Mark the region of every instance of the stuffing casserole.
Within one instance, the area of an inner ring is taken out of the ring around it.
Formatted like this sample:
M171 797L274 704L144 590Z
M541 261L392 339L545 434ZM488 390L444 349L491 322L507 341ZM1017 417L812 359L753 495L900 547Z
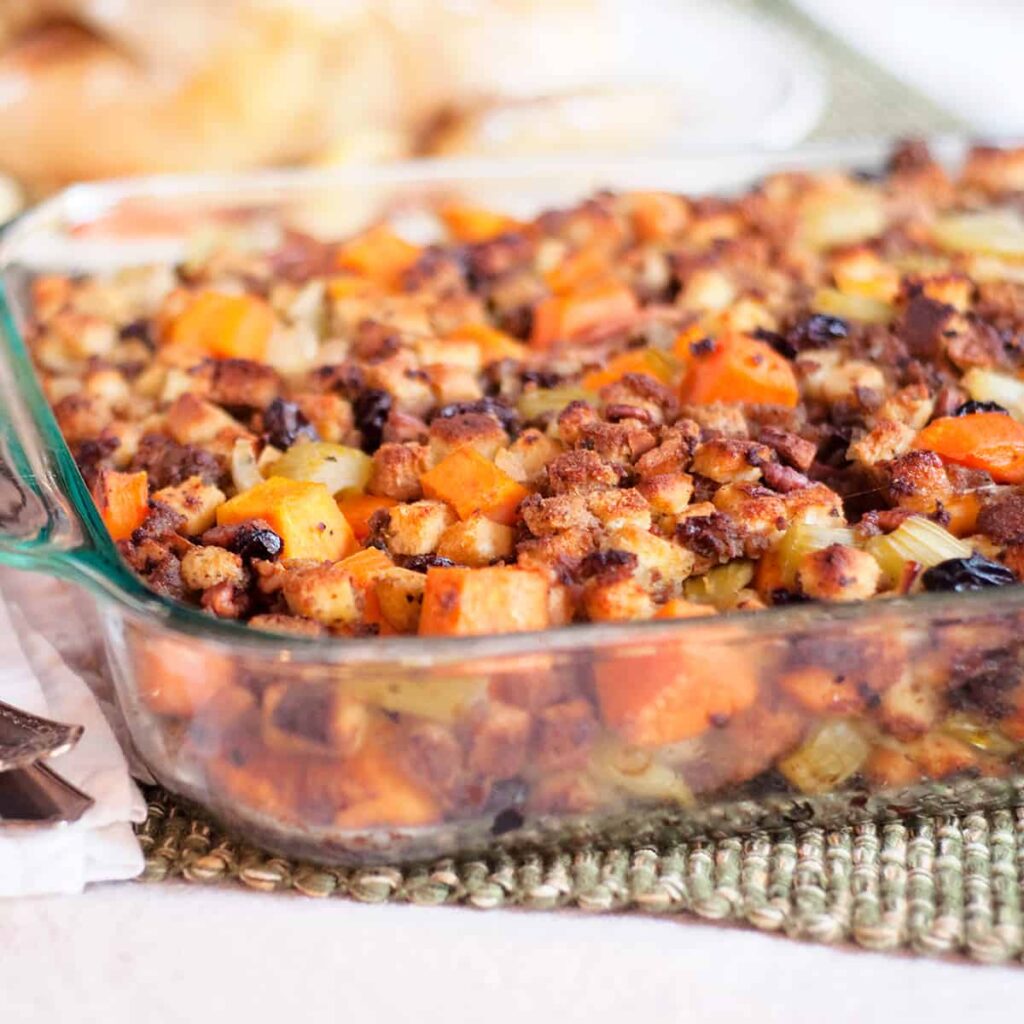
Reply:
M269 253L219 247L181 265L126 270L110 278L43 276L34 281L33 353L55 414L107 526L129 564L157 591L260 630L337 639L378 635L465 636L607 622L720 616L798 603L884 601L922 592L1013 586L1024 572L1024 151L974 150L954 179L917 143L897 148L884 174L774 175L737 198L692 198L664 193L608 193L527 221L453 202L438 209L446 241L417 247L383 224L332 244L288 231ZM154 716L185 727L213 792L273 817L357 829L492 816L495 833L517 828L531 814L599 812L640 802L685 807L765 791L808 794L906 787L927 780L1010 776L1024 740L1024 676L1020 651L974 626L936 636L803 637L765 657L722 645L634 651L570 673L481 671L423 682L250 677L214 659L190 665L181 648L140 647L142 695Z

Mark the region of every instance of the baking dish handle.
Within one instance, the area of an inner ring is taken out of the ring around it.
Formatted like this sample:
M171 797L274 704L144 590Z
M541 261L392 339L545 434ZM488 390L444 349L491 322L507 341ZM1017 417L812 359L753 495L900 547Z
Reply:
M9 308L2 309L3 337L0 341L0 533L0 562L20 568L41 570L76 580L89 575L83 561L100 554L68 493L87 499L85 486L62 442L47 444L32 407L47 418L51 415L10 317ZM61 455L68 465L61 466Z

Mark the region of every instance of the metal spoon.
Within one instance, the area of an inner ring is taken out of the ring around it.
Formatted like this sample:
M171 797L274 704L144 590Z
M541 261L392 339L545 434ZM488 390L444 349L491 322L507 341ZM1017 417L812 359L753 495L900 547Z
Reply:
M94 800L63 779L43 762L68 751L76 744L83 731L81 726L58 723L20 710L0 701L0 827L43 825L76 821L94 804Z

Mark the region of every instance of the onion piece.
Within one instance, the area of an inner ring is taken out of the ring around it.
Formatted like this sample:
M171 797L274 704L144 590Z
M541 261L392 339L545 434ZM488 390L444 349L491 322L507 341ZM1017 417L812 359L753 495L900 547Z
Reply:
M1016 259L1024 259L1024 220L1017 212L1007 209L989 210L957 213L948 215L938 220L934 225L932 231L935 241L945 250L986 253Z
M994 402L1002 406L1016 419L1024 421L1024 381L1011 375L974 366L964 374L961 382L971 399L981 402Z
M645 801L671 803L686 807L694 806L695 801L693 792L684 780L669 766L656 760L649 750L629 746L618 741L607 739L596 744L591 756L590 773L599 783L610 786L626 795Z
M802 792L812 794L830 792L858 771L870 753L870 745L859 726L843 718L823 722L797 750L779 762L778 767L787 780Z
M345 490L363 491L369 481L372 469L372 459L361 450L328 442L301 440L294 444L276 461L267 468L268 474L292 479L323 483L333 495Z
M893 533L869 538L864 548L875 557L889 586L895 586L902 578L905 565L909 562L914 562L926 569L951 559L970 557L973 552L971 547L932 521L919 516L907 518Z
M258 467L256 452L256 444L254 440L245 438L238 438L235 442L231 452L230 467L233 482L237 493L242 493L258 485L264 478Z

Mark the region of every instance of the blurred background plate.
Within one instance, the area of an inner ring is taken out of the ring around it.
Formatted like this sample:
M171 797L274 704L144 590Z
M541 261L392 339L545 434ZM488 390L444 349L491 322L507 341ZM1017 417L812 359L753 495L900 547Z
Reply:
M619 13L622 29L631 42L624 49L623 82L645 82L670 88L675 98L677 116L663 128L662 148L670 150L696 145L789 146L802 140L815 128L828 98L827 78L820 60L778 22L729 4L700 2L696 0L656 0L645 4L621 3Z
M548 68L522 73L531 58L511 45L503 64L491 69L489 84L502 100L483 103L439 124L427 135L427 149L434 154L505 157L563 153L586 153L644 155L692 151L696 147L784 147L803 140L817 124L827 100L826 77L818 60L778 22L730 4L711 4L682 0L653 0L640 4L610 0L602 5L609 37L614 40L585 76L565 72L560 83Z

